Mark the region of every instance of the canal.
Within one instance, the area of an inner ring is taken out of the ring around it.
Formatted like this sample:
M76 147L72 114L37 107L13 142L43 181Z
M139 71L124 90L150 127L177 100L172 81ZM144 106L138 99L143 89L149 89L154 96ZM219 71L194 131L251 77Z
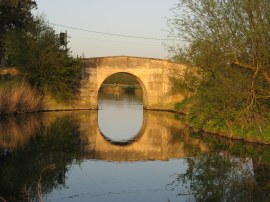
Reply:
M108 201L112 202L125 201L133 202L144 201L270 201L270 147L254 145L236 141L229 141L204 134L198 134L181 122L181 117L173 113L143 110L142 97L140 91L134 90L124 92L117 90L102 90L99 95L99 110L85 111L51 112L22 115L18 117L10 116L2 117L0 121L0 197L9 202L26 201L43 201L62 202Z

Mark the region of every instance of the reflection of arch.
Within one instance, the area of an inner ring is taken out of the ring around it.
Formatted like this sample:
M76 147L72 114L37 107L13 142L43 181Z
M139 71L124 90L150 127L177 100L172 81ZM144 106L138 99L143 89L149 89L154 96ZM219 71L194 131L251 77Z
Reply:
M139 114L136 113L137 116L138 114L140 118L136 120L139 120L138 125L136 123L136 131L133 131L133 133L129 133L129 135L133 135L133 137L126 139L121 138L121 140L120 141L116 141L112 139L105 135L106 134L105 130L102 131L102 125L98 124L98 128L99 132L105 140L109 142L114 145L125 146L131 144L137 140L140 136L140 134L142 134L145 127L145 121L147 120L142 117L143 115L142 102L141 97L142 99L141 93L140 96L135 99L138 100L140 104ZM128 80L132 79L136 85L140 85L140 92L144 92L143 93L146 97L146 92L145 87L141 80L135 75L129 73L123 72L116 72L110 75L108 74L103 78L98 86L97 96L96 97L98 103L98 99L103 96L100 96L101 91L100 90L105 81L109 78L114 75L120 74L126 74L129 76L127 77L123 77L127 80ZM115 89L113 85L110 85L108 91L115 93ZM106 120L110 123L112 119L114 119L112 115L115 113L105 116L102 116L106 118L111 117L111 119ZM114 127L118 129L123 127L122 126L122 121L121 123L120 121L121 125L120 127ZM98 113L98 120L100 120L100 116L99 118L100 113ZM137 83L133 80L136 79ZM112 81L117 81L118 77L117 79ZM133 117L138 117L136 116L130 116ZM115 112L118 113L118 110ZM114 90L110 91L110 89ZM109 134L108 132L107 135Z
M187 155L184 141L191 145L193 145L203 151L207 149L203 143L198 139L190 138L185 131L185 127L179 123L179 121L174 119L174 114L166 112L152 111L148 110L144 111L144 117L143 126L138 134L128 142L114 142L107 138L102 134L100 132L97 121L97 110L91 110L89 115L82 118L84 122L81 126L86 126L81 128L84 133L83 137L85 144L85 154L86 158L121 162L122 161L131 161L156 160L167 160L171 158L175 158L186 157ZM88 121L86 117L90 118ZM90 122L91 127L88 126Z
M95 101L98 102L98 95L101 87L105 80L112 76L113 75L121 73L127 74L135 78L139 84L142 89L143 95L143 101L146 100L147 100L147 93L145 85L141 79L136 75L133 73L132 73L122 71L116 72L115 72L111 74L109 74L105 76L102 79L104 80L98 84L97 89L98 89L96 93L97 93L95 97L96 97L97 100ZM145 106L145 103L144 104Z
M147 120L144 116L143 119L142 125L138 133L132 138L128 140L122 141L115 141L107 137L100 131L99 126L98 128L99 132L104 139L106 141L110 144L117 146L129 146L138 141L142 137L145 132L146 127L147 123Z

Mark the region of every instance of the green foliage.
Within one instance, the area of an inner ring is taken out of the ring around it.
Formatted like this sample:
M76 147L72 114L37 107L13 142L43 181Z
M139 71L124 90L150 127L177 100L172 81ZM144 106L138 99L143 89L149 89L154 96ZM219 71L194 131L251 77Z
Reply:
M9 30L9 29L16 28L24 28L25 26L32 18L31 10L36 7L36 2L32 0L1 0L0 3L0 33L2 33Z
M255 136L258 131L265 131L270 120L270 51L269 47L270 43L270 4L268 0L257 1L255 0L246 0L240 1L236 0L226 1L202 0L203 1L191 0L179 0L179 3L174 10L174 18L169 23L171 30L171 36L179 38L187 42L180 44L174 44L170 49L174 60L181 61L191 68L195 68L200 80L199 86L197 80L191 79L194 72L190 71L186 76L186 81L179 84L175 82L179 89L184 88L187 92L195 93L193 106L189 115L190 120L196 127L229 132L240 126L242 132L248 134L251 130Z
M188 68L184 73L183 77L181 79L173 77L172 76L171 80L173 84L172 91L175 92L179 92L188 96L196 93L201 82L201 80L199 74L194 71L194 69L193 68L190 72Z
M180 111L186 108L188 104L189 105L192 101L192 98L187 98L181 102L179 102L175 103L174 108L176 111Z
M29 24L26 31L15 31L8 36L7 41L9 49L10 60L13 65L19 67L19 70L24 74L31 84L39 90L43 94L49 94L58 101L62 101L67 102L72 100L75 96L76 87L77 87L76 83L79 76L80 68L80 61L70 56L70 51L62 47L59 43L59 37L49 25L45 23L44 18L38 17Z
M32 0L1 0L0 3L0 56L2 55L5 48L5 45L4 36L8 31L12 29L16 29L21 30L25 28L25 27L32 18L31 9L35 8L36 6L36 2Z

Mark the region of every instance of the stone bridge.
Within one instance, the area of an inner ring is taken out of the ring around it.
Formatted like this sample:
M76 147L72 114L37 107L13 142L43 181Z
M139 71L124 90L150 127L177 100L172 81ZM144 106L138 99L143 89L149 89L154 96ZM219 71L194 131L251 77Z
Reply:
M181 76L187 68L183 65L166 60L158 59L145 58L122 56L116 56L112 57L103 57L82 59L83 66L81 72L81 86L79 90L79 100L71 106L62 106L52 102L51 100L45 103L45 109L53 110L64 109L98 109L98 94L100 87L106 78L117 73L127 73L134 76L137 80L141 87L143 92L143 96L144 108L149 109L172 109L173 103L182 99L181 95L177 95L172 94L171 89L172 85L171 78L176 75Z

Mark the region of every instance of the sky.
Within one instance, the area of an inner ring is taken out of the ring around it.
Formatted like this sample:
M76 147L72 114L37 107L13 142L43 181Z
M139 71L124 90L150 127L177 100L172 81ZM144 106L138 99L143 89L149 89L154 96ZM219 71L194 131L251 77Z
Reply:
M178 3L178 0L75 0L36 0L38 7L34 14L41 14L45 16L49 23L53 23L52 26L58 33L67 31L69 44L68 44L74 56L94 57L115 56L131 56L155 58L159 58L163 59L168 58L168 51L165 45L166 41L160 40L131 38L127 37L114 36L67 28L68 27L76 28L86 30L124 35L149 38L166 39L168 34L167 18L172 18L172 13L171 9ZM57 26L60 25L67 27Z

